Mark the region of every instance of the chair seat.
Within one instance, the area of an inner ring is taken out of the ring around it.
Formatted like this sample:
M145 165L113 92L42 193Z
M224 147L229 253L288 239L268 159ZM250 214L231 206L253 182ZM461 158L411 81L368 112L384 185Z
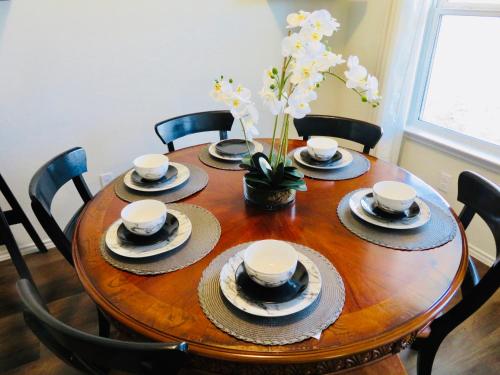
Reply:
M71 218L67 224L63 231L67 239L71 242L73 237L74 232L79 218L82 212L85 207L83 204Z

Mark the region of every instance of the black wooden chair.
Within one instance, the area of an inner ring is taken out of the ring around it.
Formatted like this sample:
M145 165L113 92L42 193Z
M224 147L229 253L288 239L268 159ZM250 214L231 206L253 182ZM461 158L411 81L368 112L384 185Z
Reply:
M92 199L92 195L82 175L87 171L86 152L80 147L75 147L62 153L45 163L35 174L31 180L29 188L29 193L33 210L40 223L54 244L69 263L73 266L71 244L74 231L79 217L88 202ZM59 189L71 180L72 180L84 203L71 218L64 229L61 229L51 213L51 207L53 199ZM99 335L105 337L109 336L110 326L108 321L98 307Z
M220 140L227 139L227 132L231 130L234 119L229 111L208 111L179 116L163 121L155 125L155 129L156 133L163 143L167 144L169 152L175 151L173 141L187 135L200 132L213 131L219 131Z
M29 193L33 210L40 223L56 247L70 264L73 265L73 261L71 251L71 243L74 230L81 212L87 203L92 199L92 195L82 175L87 171L86 153L81 147L75 147L60 154L43 165L35 174L31 180L29 187ZM63 230L58 225L51 212L52 201L58 190L70 180L72 180L84 203L81 207L73 216Z
M500 267L499 263L500 243L500 187L473 172L465 171L460 174L458 182L458 200L465 205L459 216L464 228L467 228L475 214L479 215L486 223L493 233L496 246L496 260L494 264L480 280L475 269L473 261L469 257L467 274L462 287L462 299L448 311L433 321L430 325L430 333L427 338L419 338L418 346L417 375L431 375L433 361L441 343L448 334L479 309L496 291L500 284Z
M336 137L356 142L363 145L363 153L368 154L370 149L374 148L382 136L382 130L379 126L363 121L347 118L322 115L309 115L301 119L295 119L294 124L298 133L304 140L308 140L310 136L325 136Z
M11 209L3 212L7 221L9 225L13 225L20 224L24 227L27 232L40 252L47 252L47 249L24 212L2 175L0 173L0 191L3 195L8 203L10 205ZM5 242L0 232L0 245Z
M20 252L19 248L11 231L9 223L6 217L0 206L0 236L7 249L11 259L20 278L27 279L31 281L33 280L30 272Z
M63 361L74 368L85 373L96 374L106 374L111 370L124 371L128 373L145 374L175 374L183 365L187 357L187 344L183 342L175 343L147 343L120 341L96 336L75 329L63 323L52 316L43 302L35 286L28 279L23 279L17 282L17 289L24 306L24 318L26 323L43 344Z

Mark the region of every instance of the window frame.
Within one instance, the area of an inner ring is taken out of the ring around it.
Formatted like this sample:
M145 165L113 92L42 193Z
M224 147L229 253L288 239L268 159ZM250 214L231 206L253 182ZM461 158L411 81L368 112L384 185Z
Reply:
M446 15L471 16L487 16L500 17L500 4L480 4L450 3L446 0L434 0L429 12L427 22L425 26L423 39L415 77L415 81L410 105L405 134L408 138L418 141L428 143L437 148L466 160L495 171L500 172L500 146L490 142L450 129L420 119L426 97L436 50L442 17Z

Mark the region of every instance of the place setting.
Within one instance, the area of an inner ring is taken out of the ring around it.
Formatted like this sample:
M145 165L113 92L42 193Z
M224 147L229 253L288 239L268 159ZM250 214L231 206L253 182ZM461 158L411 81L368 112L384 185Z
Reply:
M312 337L319 339L322 331L332 324L340 316L345 300L345 291L342 279L333 265L321 254L303 245L277 240L269 239L241 244L225 251L213 260L204 271L198 287L199 301L206 316L219 328L229 334L242 340L264 345L282 345L302 341Z
M115 185L115 193L122 199L126 201L131 202L147 198L152 198L157 199L165 203L169 203L177 201L187 197L203 189L208 184L208 175L200 168L191 164L170 161L168 157L162 154L148 154L137 157L133 162L134 167L116 179Z
M221 231L219 223L213 214L201 207L189 204L174 204L166 205L161 201L150 199L145 199L128 204L121 211L120 218L111 224L102 236L100 247L101 253L105 260L117 268L137 274L159 274L174 271L185 267L201 259L211 251L219 240Z
M457 226L449 211L428 200L418 196L417 191L410 185L397 181L382 181L377 183L371 188L364 188L356 190L346 195L338 205L337 212L340 220L347 229L367 241L391 248L405 250L425 250L440 246L452 240L456 236Z
M270 147L266 144L263 144L254 140L237 139L226 139L203 147L198 156L201 162L207 165L218 169L231 170L242 170L240 164L244 157L249 156L249 150L251 155L257 152L268 152Z
M331 138L325 137L312 137L307 142L307 146L297 148L288 154L293 163L305 176L317 179L328 180L341 180L355 178L367 172L370 168L370 164L369 160L358 152L339 147L338 142Z

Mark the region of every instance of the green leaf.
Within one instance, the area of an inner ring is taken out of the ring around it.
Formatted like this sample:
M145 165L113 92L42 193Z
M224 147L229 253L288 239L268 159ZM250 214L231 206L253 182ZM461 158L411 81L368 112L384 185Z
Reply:
M245 181L251 185L256 187L260 187L269 188L272 186L270 184L267 180L263 180L259 178L251 176L246 175L245 177Z
M282 181L283 181L284 175L284 164L280 162L273 172L272 177L272 182L273 186L279 186Z
M285 167L289 167L292 166L292 160L290 158L286 157L285 160Z

